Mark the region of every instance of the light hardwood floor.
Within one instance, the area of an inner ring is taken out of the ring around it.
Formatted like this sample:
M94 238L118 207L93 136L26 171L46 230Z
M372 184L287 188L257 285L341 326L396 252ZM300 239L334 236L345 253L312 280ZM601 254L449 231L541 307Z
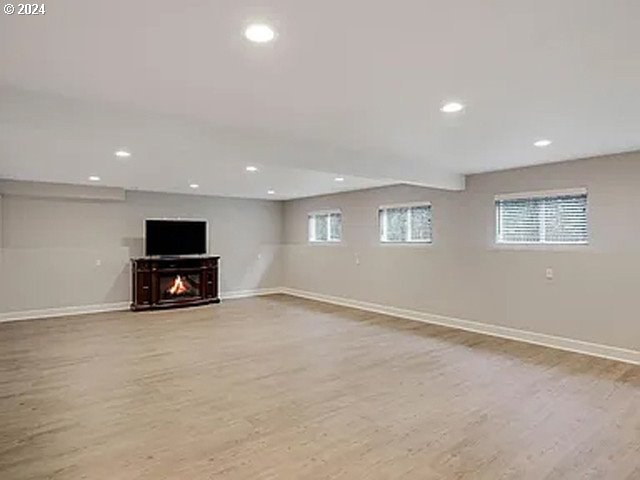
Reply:
M640 479L640 367L282 296L222 302L219 306L158 313L116 313L0 324L0 480L53 479L310 479Z

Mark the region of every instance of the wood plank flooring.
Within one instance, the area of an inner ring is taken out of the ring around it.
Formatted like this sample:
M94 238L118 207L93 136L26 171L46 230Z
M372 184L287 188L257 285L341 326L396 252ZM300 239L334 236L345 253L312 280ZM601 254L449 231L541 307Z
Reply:
M227 301L217 306L167 312L115 313L0 324L0 480L58 479L124 480L143 479L475 479L640 479L640 367L283 296Z

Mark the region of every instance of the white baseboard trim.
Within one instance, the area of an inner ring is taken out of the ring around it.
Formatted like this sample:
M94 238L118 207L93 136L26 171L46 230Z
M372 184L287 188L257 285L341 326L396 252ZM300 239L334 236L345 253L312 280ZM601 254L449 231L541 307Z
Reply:
M245 298L252 297L268 295L278 294L282 293L283 289L281 288L263 288L259 289L237 291L225 292L220 295L221 300L225 300Z
M12 312L0 313L0 323L4 322L44 318L49 318L96 313L128 310L130 306L130 302L119 302L115 303L75 306ZM277 294L282 292L282 288L266 288L260 289L227 292L221 294L221 299L224 300L244 298L266 295Z
M0 313L0 322L5 322L43 318L47 318L76 315L126 310L130 307L130 302L116 302L118 303L99 304L93 305L73 306L45 309Z
M362 310L426 323L439 325L473 332L578 353L619 361L640 366L640 351L632 350L539 333L427 313L339 297L282 287L228 292L221 294L221 300L227 300L277 294L283 294ZM6 322L23 320L128 310L130 302L118 302L114 303L65 307L46 309L0 313L0 322Z
M598 357L619 361L636 365L640 365L640 351L632 350L539 333L483 323L421 312L354 300L346 298L320 294L289 288L281 288L280 292L288 295L368 311L426 323L439 325L542 346Z

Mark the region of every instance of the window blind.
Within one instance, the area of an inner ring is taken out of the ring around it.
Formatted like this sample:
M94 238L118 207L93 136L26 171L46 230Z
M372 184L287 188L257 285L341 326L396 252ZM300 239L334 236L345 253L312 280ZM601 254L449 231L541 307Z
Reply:
M550 196L536 196L521 198L496 198L496 214L497 226L496 239L497 243L549 244L584 244L588 241L587 204L587 193L557 194Z
M313 212L308 215L308 237L310 242L340 242L342 233L342 219L340 211L329 211L327 212Z
M404 205L381 207L379 209L380 241L386 243L432 243L432 216L430 203L420 205Z

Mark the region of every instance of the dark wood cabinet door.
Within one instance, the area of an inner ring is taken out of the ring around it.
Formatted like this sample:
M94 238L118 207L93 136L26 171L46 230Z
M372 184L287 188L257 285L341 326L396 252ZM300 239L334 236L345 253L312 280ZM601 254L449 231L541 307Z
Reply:
M207 298L218 298L217 271L217 267L207 269L206 274L206 294Z
M151 279L150 272L143 272L145 271L136 273L136 303L144 305L147 305L151 303Z

